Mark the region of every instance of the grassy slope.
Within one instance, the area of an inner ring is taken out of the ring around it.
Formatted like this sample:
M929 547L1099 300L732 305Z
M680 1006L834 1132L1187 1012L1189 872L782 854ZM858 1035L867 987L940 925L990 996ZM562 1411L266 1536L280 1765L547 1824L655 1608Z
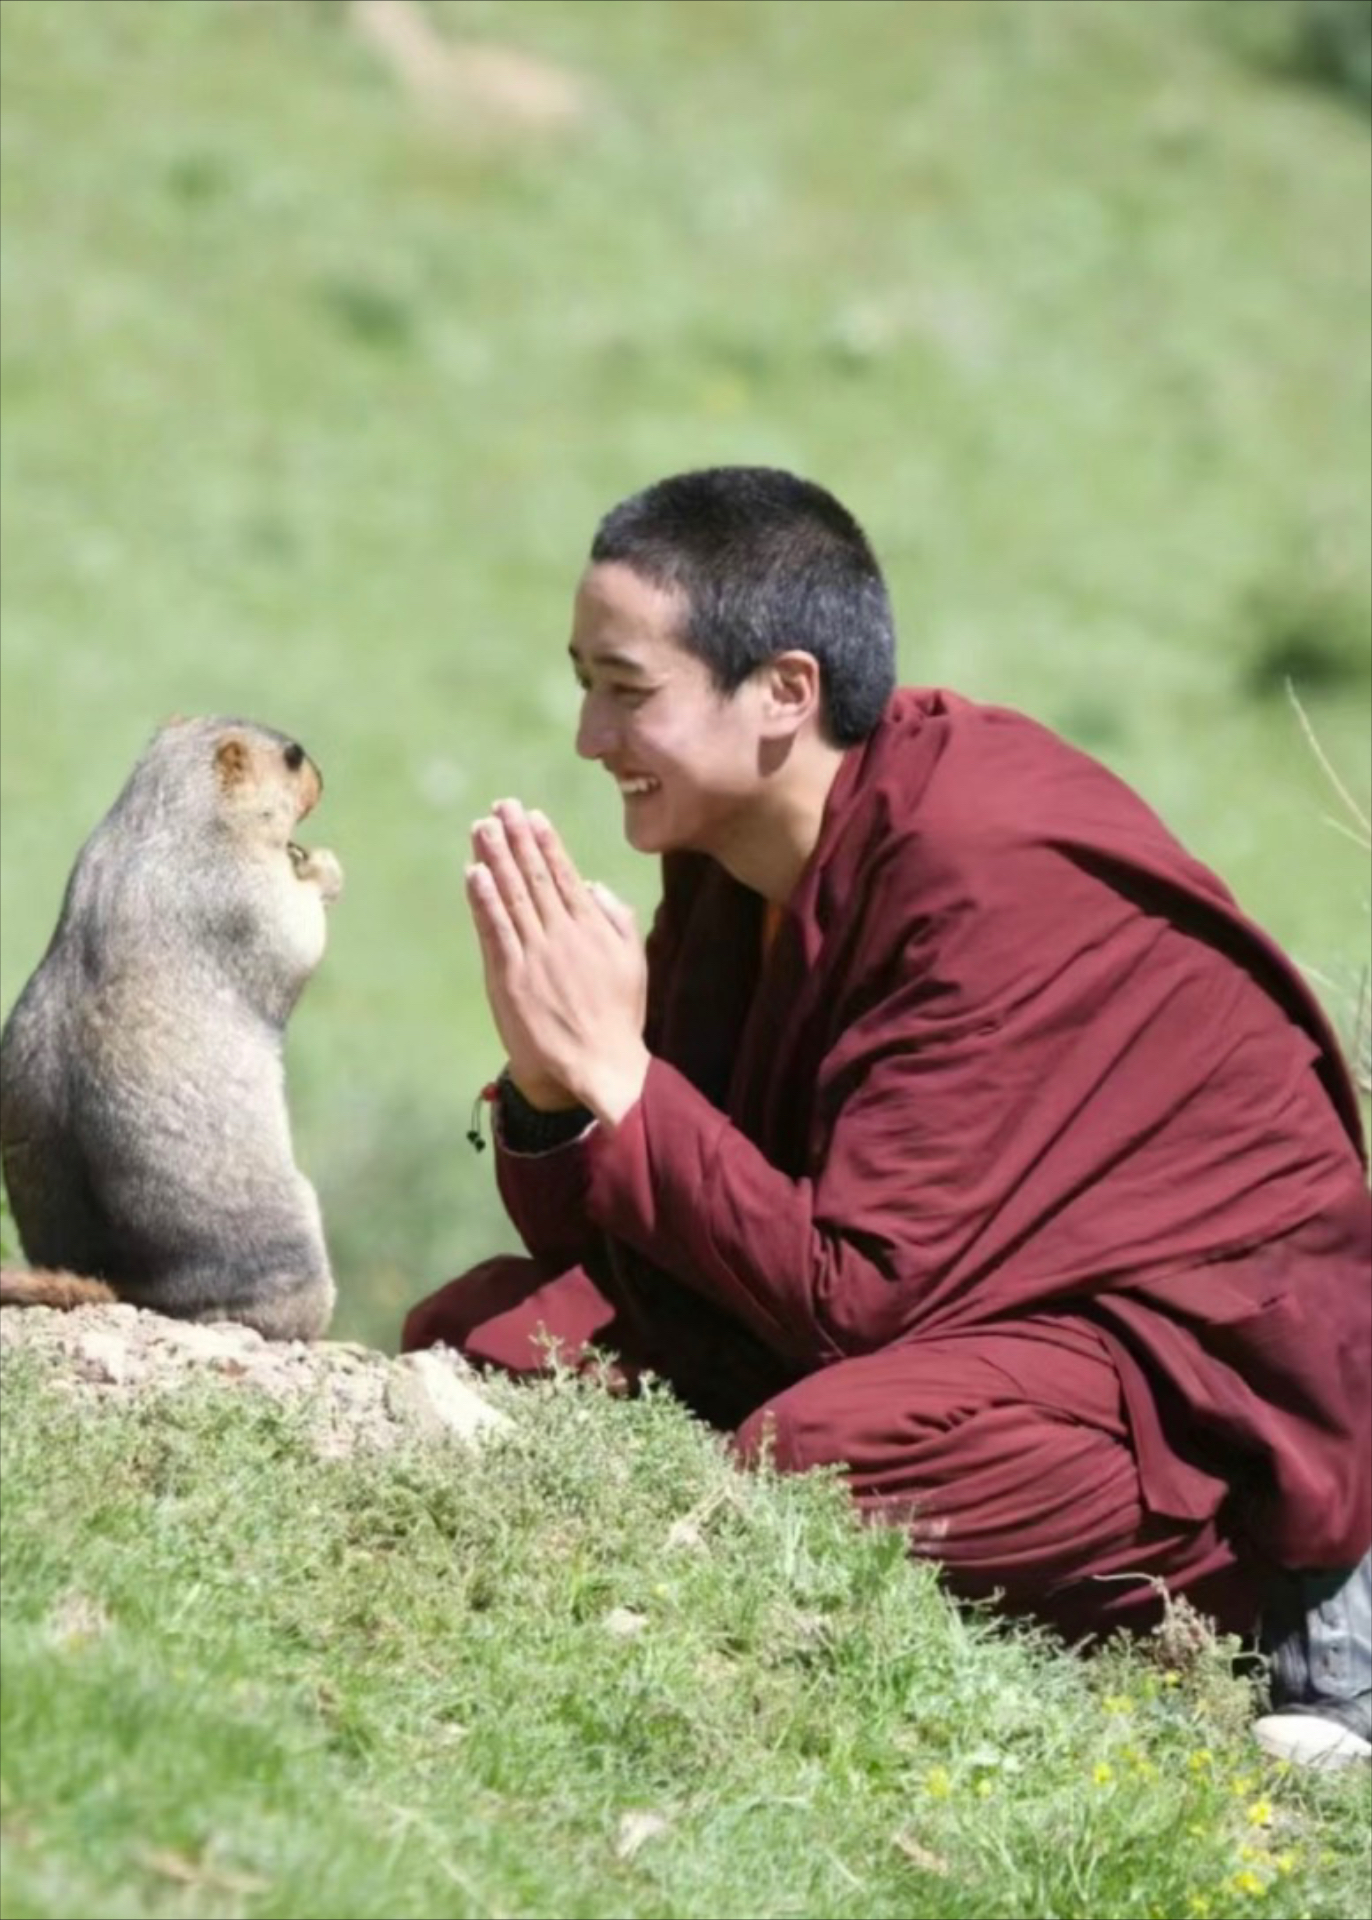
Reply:
M950 1608L893 1532L860 1528L834 1485L736 1476L704 1433L667 1400L619 1403L592 1389L502 1390L520 1429L476 1462L438 1452L379 1463L320 1463L304 1443L298 1416L221 1386L173 1402L93 1411L44 1394L9 1361L5 1376L0 1851L6 1920L350 1916L813 1916L1068 1917L1353 1916L1365 1912L1368 1777L1302 1778L1259 1761L1247 1740L1244 1690L1210 1658L1176 1686L1139 1651L1084 1664ZM614 1632L616 1609L637 1618L637 1632ZM694 1512L695 1544L670 1544Z
M317 823L350 874L329 957L298 1018L290 1055L301 1156L320 1184L348 1300L343 1328L390 1338L403 1301L508 1236L461 1130L494 1054L459 892L468 821L511 789L552 809L585 865L649 907L654 876L621 846L613 795L568 749L574 697L562 653L570 588L597 513L660 471L722 459L788 463L828 481L865 519L892 575L908 675L1026 706L1123 770L1299 956L1336 978L1355 967L1367 930L1359 859L1320 819L1327 796L1286 709L1241 691L1262 646L1311 631L1354 672L1311 710L1354 791L1367 795L1368 138L1355 115L1242 65L1190 5L1045 4L466 4L440 24L562 62L594 88L594 112L568 137L481 137L427 126L333 5L7 0L3 10L3 872L0 1004L8 1005L44 947L71 857L154 724L170 711L241 710L300 732L325 766L329 790Z

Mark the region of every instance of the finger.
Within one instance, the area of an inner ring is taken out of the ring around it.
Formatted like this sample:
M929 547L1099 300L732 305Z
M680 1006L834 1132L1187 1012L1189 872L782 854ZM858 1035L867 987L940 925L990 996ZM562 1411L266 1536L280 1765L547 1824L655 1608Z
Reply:
M467 867L466 874L466 889L469 905L485 960L503 971L522 957L523 945L490 868L478 862Z
M630 939L636 937L637 929L636 915L633 908L618 898L609 888L599 881L594 881L587 884L588 893L614 928L623 938Z
M532 817L518 800L502 800L494 803L494 810L504 829L510 853L528 890L530 898L544 926L554 920L564 904L560 889L546 859L542 845L533 825Z
M544 860L563 903L574 913L584 908L590 891L567 853L559 836L546 815L534 809L528 816L530 825L541 849Z
M494 816L489 816L475 822L472 839L477 864L489 873L516 934L525 942L541 930L542 918L531 896L529 887L511 849L503 822Z

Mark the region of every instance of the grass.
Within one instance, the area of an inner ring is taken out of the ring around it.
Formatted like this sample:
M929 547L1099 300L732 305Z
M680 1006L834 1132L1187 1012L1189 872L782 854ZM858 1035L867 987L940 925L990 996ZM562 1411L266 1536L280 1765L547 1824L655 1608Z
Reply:
M497 1060L460 892L470 819L509 790L549 808L584 866L649 911L656 877L625 848L609 783L571 754L574 691L563 653L571 590L598 513L659 473L711 461L777 461L822 478L865 520L892 578L906 676L1025 706L1128 776L1342 1004L1354 994L1368 926L1357 852L1320 822L1327 795L1281 690L1291 672L1327 751L1360 798L1369 792L1369 181L1367 117L1229 43L1204 4L740 4L473 0L429 11L442 34L521 51L575 76L591 104L581 125L548 134L424 115L334 3L5 0L0 214L4 645L0 668L0 1008L10 1005L48 938L72 857L159 719L174 711L242 711L299 733L329 783L315 828L348 869L329 954L293 1025L289 1067L300 1157L320 1189L344 1296L340 1330L391 1343L409 1301L509 1239L483 1162L461 1143L471 1099Z
M1246 1735L1248 1693L1216 1651L1179 1676L1136 1646L1084 1661L948 1602L894 1532L861 1526L830 1479L738 1475L713 1439L665 1395L624 1403L574 1380L494 1389L517 1426L476 1458L441 1446L382 1459L322 1462L307 1445L304 1412L212 1384L175 1397L81 1408L11 1353L4 1377L2 1905L8 1920L138 1916L801 1916L1351 1916L1365 1911L1367 1776L1303 1777L1258 1758Z

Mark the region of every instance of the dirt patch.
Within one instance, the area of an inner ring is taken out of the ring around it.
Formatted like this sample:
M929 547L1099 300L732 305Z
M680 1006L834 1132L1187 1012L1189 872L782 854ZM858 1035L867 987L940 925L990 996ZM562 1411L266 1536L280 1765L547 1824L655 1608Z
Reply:
M386 1449L412 1437L455 1435L469 1442L512 1423L480 1394L476 1373L456 1354L442 1347L394 1359L358 1344L333 1341L272 1343L250 1328L227 1322L204 1324L179 1321L122 1303L83 1306L68 1312L40 1307L0 1311L0 1358L20 1349L37 1355L61 1389L95 1402L184 1385L209 1373L241 1390L309 1404L314 1445L324 1457L344 1457L359 1449Z

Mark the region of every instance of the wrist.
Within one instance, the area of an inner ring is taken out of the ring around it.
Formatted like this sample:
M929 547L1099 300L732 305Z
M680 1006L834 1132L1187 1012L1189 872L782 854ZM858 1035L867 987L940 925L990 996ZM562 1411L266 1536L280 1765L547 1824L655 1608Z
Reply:
M519 1154L542 1154L569 1144L593 1123L594 1116L589 1109L577 1103L552 1108L536 1107L525 1096L506 1069L496 1082L497 1137L504 1148Z
M537 1112L551 1114L571 1112L580 1108L582 1104L568 1089L554 1081L530 1075L518 1075L507 1065L500 1077L500 1082L512 1089L524 1106Z
M642 1046L622 1063L606 1067L597 1074L595 1086L586 1088L585 1104L604 1125L612 1128L618 1125L638 1102L642 1095L652 1057L647 1048Z

